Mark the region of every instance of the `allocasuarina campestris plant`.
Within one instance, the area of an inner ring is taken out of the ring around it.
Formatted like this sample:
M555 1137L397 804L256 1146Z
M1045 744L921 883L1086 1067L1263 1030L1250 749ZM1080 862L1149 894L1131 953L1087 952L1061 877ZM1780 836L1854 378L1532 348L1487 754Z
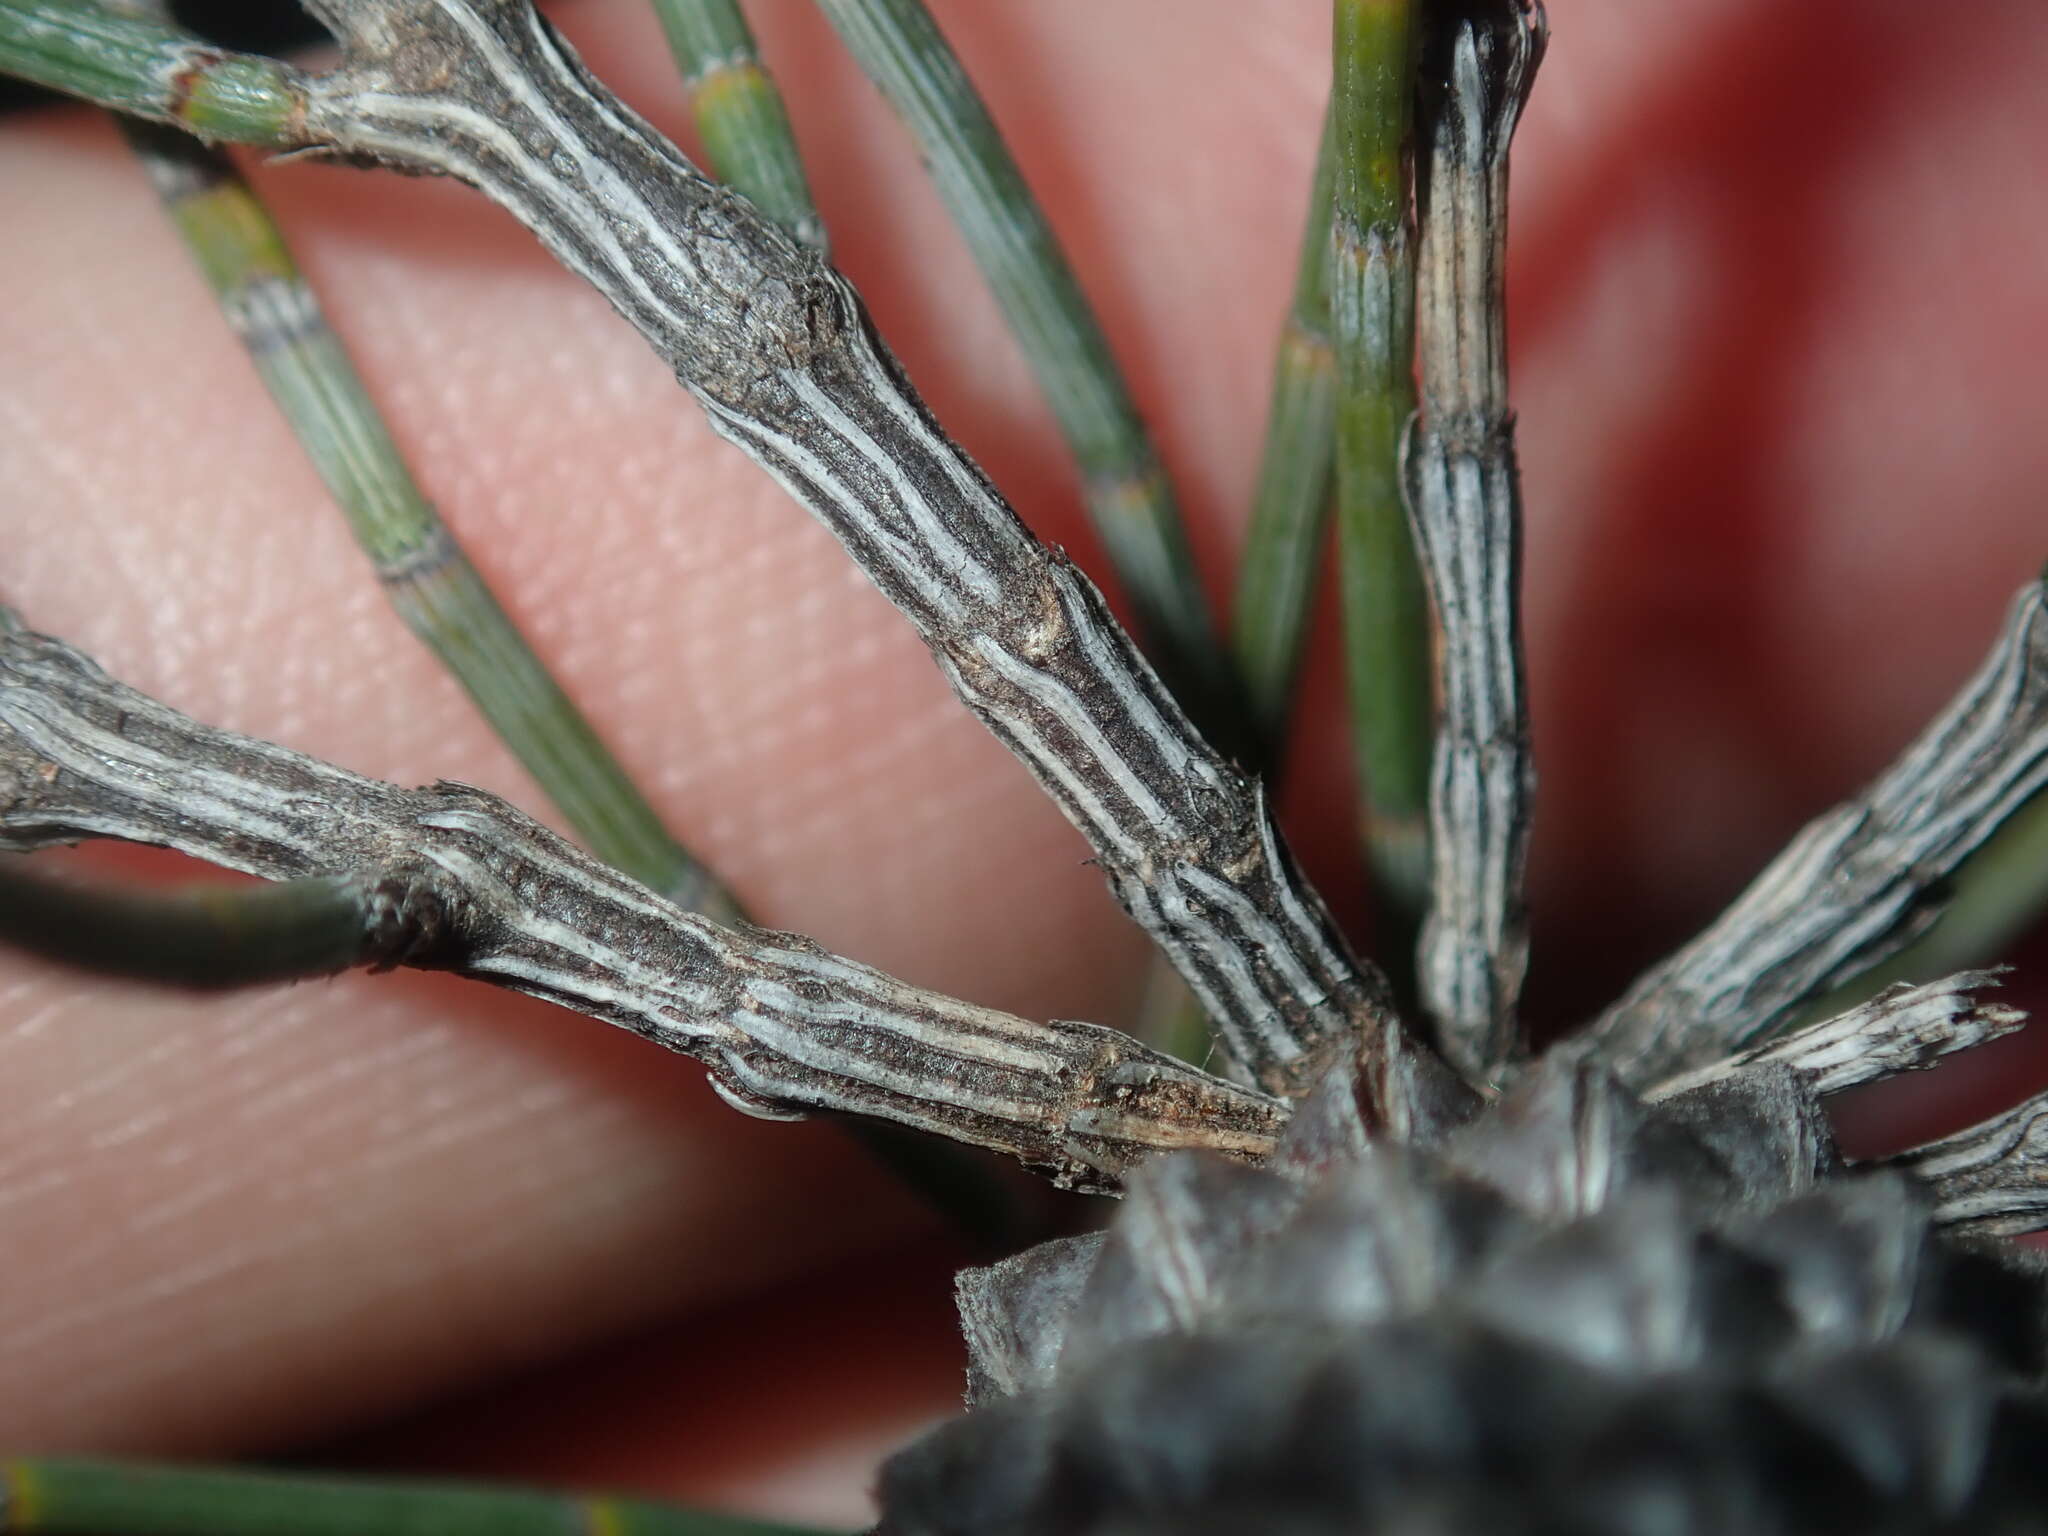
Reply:
M1236 1087L1079 1025L1034 1031L880 981L778 935L731 942L453 792L428 802L187 729L18 635L9 642L9 841L109 831L264 871L352 877L307 899L369 902L370 957L491 974L683 1041L730 1098L868 1107L1002 1144L1075 1184L1111 1186L1144 1149L1190 1139L1244 1159L1280 1141L1272 1176L1172 1159L1143 1176L1103 1247L1068 1244L965 1291L978 1397L992 1407L896 1467L893 1518L904 1529L1172 1528L1194 1521L1630 1519L1632 1497L1691 1499L1744 1530L1808 1518L1758 1468L1903 1519L1966 1518L2026 1497L2025 1403L2040 1298L2004 1261L1914 1247L1922 1217L1891 1185L1834 1178L1817 1095L2012 1022L1969 984L1895 998L1721 1075L1715 1061L1781 1031L1928 898L2031 775L2033 608L1951 730L1590 1034L1592 1056L1518 1054L1519 717L1500 666L1513 590L1453 550L1438 597L1456 729L1438 754L1434 909L1405 1026L1260 833L1256 800L1161 708L1082 588L1015 539L793 245L695 188L627 119L580 96L585 83L516 7L391 1L334 7L352 62L295 115L294 81L198 53L154 78L109 19L84 75L57 83L135 105L148 91L216 131L454 168L491 186L612 292L734 435L834 517L970 699L1064 802L1096 857L1210 1007ZM1574 6L1520 145L1518 406L1536 731L1546 762L1533 997L1559 1021L1590 1015L1776 838L1868 778L1960 685L2037 559L2024 193L2043 22L1993 6L1966 36L1828 7L1649 19ZM672 1127L672 1084L552 1020L443 985L391 982L175 1004L85 992L33 972L8 1040L11 1433L25 1447L231 1449L328 1425L902 1225L836 1145ZM1117 1019L1128 1004L1130 951L1022 779L955 717L892 617L844 583L837 554L674 407L659 371L520 235L452 190L280 167L259 177L412 453L428 494L683 840L757 916L1025 1018ZM413 783L442 773L523 789L506 759L454 758L468 715L393 626L150 206L145 182L104 130L57 122L2 149L10 300L9 601L190 714ZM1248 486L1274 327L1307 185L1328 19L1144 7L944 16L1065 237L1165 450L1203 554L1222 550ZM927 397L1043 535L1081 498L900 146L805 10L762 14L836 256ZM1406 435L1406 493L1458 513L1503 463L1489 180L1530 59L1514 7L1423 7L1416 23L1420 425ZM2026 1225L2025 1161L1990 1139L1921 1161L1938 1217L1998 1231ZM598 70L669 126L651 23L563 16ZM1345 298L1399 222L1336 177L1335 354ZM1300 845L1329 889L1348 887L1313 738L1292 753ZM1141 455L1080 450L1099 514L1158 502ZM1797 1255L1886 1232L1891 1265L1820 1282ZM79 10L8 0L16 68ZM33 1465L15 1516L50 1515L78 1486ZM1472 1106L1426 1042L1509 1103L1459 1130ZM735 1361L762 1374L789 1331L755 1317ZM1500 1422L1428 1405L1522 1394ZM176 1510L175 1490L141 1488L122 1520ZM386 563L400 597L453 568ZM1907 1405L1881 1445L1856 1404ZM1721 1385L1686 1393L1641 1377L1703 1370Z

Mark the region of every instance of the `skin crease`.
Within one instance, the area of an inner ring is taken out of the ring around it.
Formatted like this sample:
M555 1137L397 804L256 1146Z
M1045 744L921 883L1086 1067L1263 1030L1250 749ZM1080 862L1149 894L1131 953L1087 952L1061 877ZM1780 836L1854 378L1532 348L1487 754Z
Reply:
M2048 14L2033 0L1985 0L1956 28L1903 4L1557 0L1551 49L1516 151L1512 326L1528 522L1527 609L1541 773L1531 1014L1552 1027L1583 1017L1722 904L1801 822L1878 770L1976 663L2014 589L2041 565L2048 208L2035 157L2048 132ZM957 1392L944 1277L961 1255L828 1128L753 1124L718 1105L695 1067L543 1006L431 977L386 975L202 1003L89 984L14 960L0 968L0 1447L194 1456L277 1449L465 1389L473 1395L348 1447L350 1462L631 1487L826 1521L858 1522L872 1461ZM464 188L290 165L259 179L438 504L672 823L763 918L920 982L1024 1013L1126 1021L1145 959L1054 810L953 701L907 630L800 511L710 430L632 333ZM3 128L0 326L0 595L128 680L199 716L405 782L458 776L538 807L534 790L387 609L110 129L86 113L49 110ZM1144 0L1017 6L936 5L1049 207L1157 431L1218 594L1241 528L1328 67L1324 8ZM1037 529L1101 570L1049 419L899 131L807 6L756 7L843 264L937 411ZM1860 1150L1926 1137L2042 1083L2041 1049L2026 1037L1849 1107L1844 1132ZM1358 928L1327 612L1286 809L1303 859ZM686 113L649 17L595 0L559 16L596 71L687 146ZM169 859L98 852L95 867L182 879ZM519 1366L567 1360L516 1388L488 1386ZM658 1323L639 1343L580 1357L598 1341Z

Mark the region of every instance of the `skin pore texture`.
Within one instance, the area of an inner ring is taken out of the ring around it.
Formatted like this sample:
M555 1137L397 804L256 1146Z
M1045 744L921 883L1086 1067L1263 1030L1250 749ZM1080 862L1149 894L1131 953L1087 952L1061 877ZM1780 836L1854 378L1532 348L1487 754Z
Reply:
M1554 0L1552 47L1516 146L1511 297L1539 775L1530 1012L1545 1027L1581 1019L1718 908L1799 824L1877 771L1976 664L2016 588L2045 558L2048 204L2035 161L2048 129L2048 15L2035 0L1989 0L1949 27L1906 5L1715 0L1668 13L1619 0ZM962 1256L831 1128L750 1123L715 1101L696 1066L540 1004L413 973L195 1001L79 980L11 959L0 964L0 1448L200 1456L277 1450L470 1392L351 1448L363 1463L636 1488L820 1520L857 1522L874 1458L957 1399L945 1277ZM301 165L256 174L435 500L529 633L678 830L759 916L914 981L1024 1014L1128 1022L1146 957L1058 814L950 696L914 638L819 529L710 428L634 335L506 218L460 187ZM405 783L459 777L541 810L531 786L388 608L109 125L68 107L12 119L1 132L0 349L0 600L185 712ZM1250 488L1328 66L1327 7L1151 0L1008 6L934 5L1049 209L1161 442L1215 593L1224 590ZM786 95L839 260L936 411L1038 531L1101 572L1052 423L900 131L809 6L768 0L753 19ZM1327 613L1284 809L1302 859L1371 948L1351 840ZM2026 1034L1843 1110L1851 1151L1923 1139L2048 1078ZM595 71L688 148L687 113L650 13L589 0L556 15ZM187 879L167 857L93 850L96 872ZM2041 1000L2040 945L2004 1000ZM561 1361L521 1388L490 1390L510 1370Z

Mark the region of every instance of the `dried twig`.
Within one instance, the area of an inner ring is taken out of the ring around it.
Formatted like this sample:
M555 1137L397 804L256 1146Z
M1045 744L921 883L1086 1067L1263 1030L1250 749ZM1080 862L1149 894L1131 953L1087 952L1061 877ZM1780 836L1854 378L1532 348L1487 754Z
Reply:
M478 187L528 225L563 264L592 282L669 362L715 423L819 516L920 633L965 704L1022 759L1092 845L1117 898L1170 957L1214 1021L1232 1073L1290 1093L1358 1039L1395 1041L1383 980L1356 959L1285 853L1257 787L1202 741L1110 616L1094 586L1061 555L1042 546L935 424L875 335L853 289L747 204L704 178L676 150L591 79L524 0L366 0L318 7L345 43L342 67L318 78L237 60L132 21L123 45L94 54L94 70L47 64L76 0L0 0L0 67L176 123L193 82L233 72L264 97L214 132L233 137L244 122L256 140L455 177ZM129 71L108 86L105 58Z
M2021 1235L2041 1229L2048 1221L2048 1094L2040 1094L1989 1120L1896 1157L1891 1162L1931 1186L1936 1221L1987 1236Z
M922 0L818 0L821 11L912 133L937 189L988 283L1081 472L1085 504L1134 617L1134 629L1173 694L1205 734L1229 755L1248 760L1243 698L1230 658L1210 614L1180 512L1154 445L1099 324L1043 209L1029 187L984 102Z
M266 210L225 154L160 125L124 120L123 130L220 303L223 313L343 514L393 607L464 688L493 728L594 853L678 903L723 919L738 915L737 904L707 869L684 850L532 649L413 477L381 414Z
M931 420L873 334L853 290L744 205L725 195L585 76L525 4L374 0L329 15L349 48L347 67L314 90L308 119L338 150L470 180L529 224L564 263L593 281L644 333L730 436L824 520L879 586L911 618L967 706L1023 758L1092 843L1120 900L1171 956L1219 1026L1231 1060L1269 1087L1292 1087L1330 1036L1348 1036L1383 1011L1383 998L1281 855L1270 817L1251 786L1197 736L1109 617L1096 589L1062 557L1039 544Z
M1647 973L1593 1026L1593 1034L1622 1075L1638 1083L1656 1081L1774 1033L1804 1002L1904 945L1937 915L1950 873L2048 781L2048 597L2039 583L2029 583L2016 598L1987 661L1951 704L1865 793L1814 819L1723 914L1695 939Z
M1812 1092L1822 1095L1932 1065L1942 1056L1974 1047L2020 1028L2027 1017L2021 1010L1975 999L1975 991L1998 985L1996 973L1972 970L1922 985L1897 984L1861 1006L1658 1084L1644 1096L1655 1102L1731 1077L1758 1064L1780 1063L1798 1072Z
M1897 982L1947 974L1979 966L2004 954L2048 910L2048 795L2037 794L1958 867L1949 886L1949 896L1935 921L1905 946L1800 1011L1805 1018L1870 997Z
M1526 962L1523 884L1533 782L1519 626L1520 504L1506 372L1505 257L1509 144L1547 42L1543 13L1533 0L1488 0L1450 11L1426 33L1420 80L1418 203L1422 214L1416 305L1423 407L1407 451L1407 482L1419 549L1440 633L1440 716L1430 779L1431 905L1421 941L1420 989L1450 1057L1470 1076L1490 1075L1514 1047L1513 1018Z
M0 847L22 851L92 836L154 843L266 878L345 877L375 892L391 913L413 917L380 938L381 952L415 966L446 969L559 1003L704 1061L721 1096L745 1112L778 1119L823 1109L874 1116L1015 1155L1067 1187L1113 1191L1125 1168L1157 1149L1198 1146L1261 1158L1287 1115L1282 1102L1209 1076L1101 1026L1063 1021L1040 1025L923 991L789 934L721 926L664 900L573 847L494 796L456 784L409 791L358 776L288 750L200 725L116 682L70 647L11 625L0 638Z

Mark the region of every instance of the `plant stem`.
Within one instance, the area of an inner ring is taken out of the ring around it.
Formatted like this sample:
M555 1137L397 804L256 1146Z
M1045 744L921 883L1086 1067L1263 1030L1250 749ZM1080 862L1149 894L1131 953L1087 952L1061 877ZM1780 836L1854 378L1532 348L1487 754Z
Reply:
M658 816L536 656L417 486L339 339L327 325L272 219L226 156L159 125L122 120L127 134L253 361L343 511L398 612L463 685L492 725L597 856L684 906L726 923L745 917L737 901L667 833ZM940 1214L979 1244L999 1245L1020 1235L1019 1200L977 1154L876 1123L853 1121L848 1131ZM786 166L795 176L796 222L804 222L809 198L785 134ZM742 163L749 182L776 158L763 152ZM774 188L790 206L786 178Z
M114 681L70 647L18 628L0 623L0 849L26 851L94 836L153 844L271 879L341 874L385 891L398 922L385 944L409 965L453 972L569 1007L703 1062L720 1097L747 1114L790 1120L818 1110L875 1117L1017 1157L1064 1188L1114 1192L1128 1169L1161 1150L1203 1147L1256 1161L1268 1154L1289 1110L1282 1100L1208 1076L1104 1027L1064 1020L1036 1024L910 986L790 934L722 926L665 901L485 792L452 783L405 791L237 734L207 728Z
M305 124L307 78L298 71L268 58L220 50L165 22L76 0L0 0L0 72L92 101L128 115L173 124L204 140L248 143L275 149L302 148L312 141Z
M1930 1186L1933 1221L1981 1237L2017 1236L2040 1231L2048 1221L2048 1092L2036 1095L1998 1116L1890 1159L1890 1163Z
M1091 845L1116 897L1169 956L1216 1023L1227 1071L1284 1093L1304 1092L1334 1057L1365 1048L1368 1085L1442 1065L1398 1025L1381 975L1354 955L1288 855L1257 788L1194 731L1081 572L1036 540L931 417L877 337L854 290L745 202L718 188L570 61L530 7L464 0L317 0L317 12L344 42L345 67L310 82L309 129L318 143L350 157L469 181L525 222L562 263L604 293L676 373L714 422L820 519L918 631L963 703L1024 762ZM528 139L555 146L547 158L517 150Z
M1423 406L1406 454L1408 499L1437 630L1438 722L1429 778L1431 872L1419 958L1420 990L1446 1054L1472 1081L1488 1081L1521 1043L1515 1017L1528 954L1524 888L1534 784L1520 626L1521 507L1507 380L1505 257L1510 143L1547 43L1546 23L1537 0L1467 0L1427 29L1420 84L1421 235L1416 304Z
M2021 590L1989 655L1953 701L1866 791L1812 821L1724 912L1697 937L1646 973L1592 1025L1592 1035L1618 1072L1636 1084L1656 1081L1775 1035L1813 998L1902 948L1938 914L1950 875L2048 783L2048 594L2034 581Z
M559 1536L579 1532L619 1536L819 1536L807 1528L632 1499L573 1496L481 1485L360 1479L231 1468L206 1469L69 1458L31 1458L0 1464L0 1531L65 1536L433 1536Z
M1277 778L1284 751L1288 717L1330 509L1337 393L1335 343L1331 333L1329 282L1334 165L1331 121L1326 115L1313 178L1294 291L1276 351L1266 437L1233 607L1233 642L1261 752L1260 763L1269 779Z
M820 7L909 128L939 190L1021 346L1082 474L1084 496L1114 572L1132 606L1139 640L1176 698L1224 755L1249 762L1252 740L1235 668L1216 630L1164 470L1104 336L1050 226L981 99L921 0L819 0Z
M826 228L813 200L782 99L759 59L753 36L733 0L653 0L691 94L695 118L711 170L804 245L824 256L830 247ZM852 1120L846 1126L868 1152L979 1246L1005 1252L1018 1246L1034 1224L1015 1193L986 1166L978 1153L878 1121ZM1170 968L1165 972L1182 998L1189 995Z
M129 122L123 128L251 360L345 517L395 609L464 687L491 725L597 855L678 902L729 919L739 912L732 898L667 832L658 816L532 650L416 483L376 406L264 207L224 155L160 125Z
M1401 439L1415 407L1413 375L1413 269L1407 147L1412 113L1416 0L1337 0L1334 7L1333 192L1330 299L1337 358L1336 449L1340 578L1355 755L1361 782L1361 822L1386 936L1377 947L1383 955L1406 956L1428 897L1426 802L1432 728L1429 615L1408 527L1400 473Z
M828 247L826 233L809 188L780 93L761 62L751 30L733 0L654 0L654 7L690 93L694 119L711 172L749 198L767 216L821 253Z
M2048 794L2037 794L1961 865L1952 879L1953 896L1924 934L1802 1011L1801 1021L1839 1012L1901 982L1918 983L1995 960L2038 919L2048 900Z
M1858 1085L1933 1066L1943 1056L1968 1050L2021 1028L2028 1017L2020 1010L1976 998L1976 992L1999 985L1996 973L1965 971L1918 986L1899 983L1864 1003L1741 1052L1653 1085L1644 1095L1647 1101L1662 1100L1732 1078L1758 1066L1780 1064L1793 1070L1812 1094L1827 1095Z
M729 923L745 916L734 898L672 838L586 720L538 660L415 482L338 338L329 328L274 222L228 158L162 126L123 119L124 129L257 369L351 525L396 609L464 686L494 728L597 855L684 906ZM957 1229L985 1247L1015 1244L1033 1218L982 1155L879 1123L852 1121L846 1127L859 1143ZM753 179L775 157L757 154L741 162L748 196L760 189ZM797 170L795 223L816 222ZM131 4L127 11L147 22L155 8ZM795 168L794 146L785 142L788 166Z
M34 874L16 858L0 862L0 942L54 962L108 976L200 990L232 988L328 975L363 963L387 968L404 957L390 953L383 936L414 921L393 912L388 893L359 881L317 876L258 886L235 884L149 893L89 887Z

